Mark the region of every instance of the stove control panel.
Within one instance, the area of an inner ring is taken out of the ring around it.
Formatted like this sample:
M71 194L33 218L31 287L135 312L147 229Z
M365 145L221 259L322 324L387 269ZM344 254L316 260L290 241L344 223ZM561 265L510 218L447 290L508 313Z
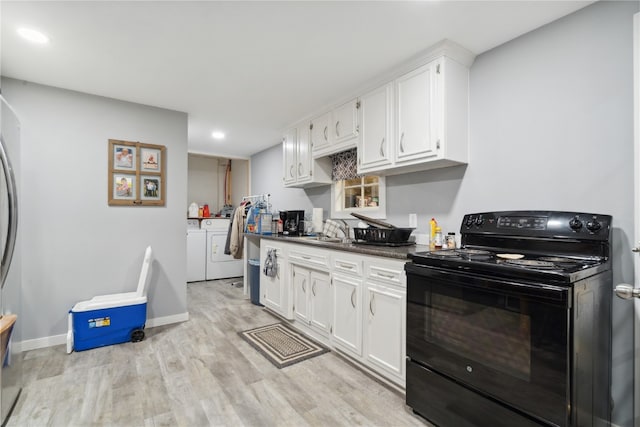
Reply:
M611 229L611 216L599 214L553 211L504 211L502 212L490 212L465 215L462 221L460 232L464 234L480 234L501 235L515 237L570 238L575 238L591 240L608 240Z
M502 216L498 218L496 228L511 228L520 229L525 228L539 230L545 230L547 225L547 218L543 217L522 217Z

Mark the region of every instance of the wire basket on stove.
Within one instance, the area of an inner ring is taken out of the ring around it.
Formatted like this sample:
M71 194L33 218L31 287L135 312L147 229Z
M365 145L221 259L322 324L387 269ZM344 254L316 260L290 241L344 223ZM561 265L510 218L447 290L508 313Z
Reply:
M393 228L389 229L369 227L371 228L353 228L355 240L373 243L391 244L392 243L403 243L407 242L414 228Z

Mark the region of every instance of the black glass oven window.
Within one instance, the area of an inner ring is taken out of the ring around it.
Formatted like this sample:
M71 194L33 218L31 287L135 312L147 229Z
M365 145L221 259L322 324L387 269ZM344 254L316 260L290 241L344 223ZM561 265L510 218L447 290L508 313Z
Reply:
M447 295L433 294L430 307L430 338L433 343L461 356L475 361L493 369L529 382L531 372L531 320L526 307L526 301L510 297L500 297L498 306L487 305Z
M567 418L568 376L568 308L562 303L553 303L544 298L537 298L532 287L486 278L449 272L441 273L436 270L424 269L424 275L408 274L407 293L407 355L411 361L420 364L465 386L491 396L521 410L560 425Z

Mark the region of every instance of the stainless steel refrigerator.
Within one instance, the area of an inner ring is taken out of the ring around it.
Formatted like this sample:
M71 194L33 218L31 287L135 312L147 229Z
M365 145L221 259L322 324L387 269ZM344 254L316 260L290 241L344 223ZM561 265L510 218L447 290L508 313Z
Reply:
M18 117L0 94L1 111L0 116L0 263L0 363L2 363L0 371L0 423L5 425L19 397L22 387L22 357L20 348L22 323L23 319L20 317L21 301L21 267L20 246L18 239L18 198L19 184L15 179L19 175L14 167L19 165L20 145L20 126Z

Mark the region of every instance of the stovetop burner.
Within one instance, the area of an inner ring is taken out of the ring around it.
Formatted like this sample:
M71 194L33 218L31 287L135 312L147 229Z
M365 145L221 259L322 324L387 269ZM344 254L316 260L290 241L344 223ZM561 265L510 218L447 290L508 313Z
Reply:
M493 257L493 253L487 250L467 249L462 248L460 249L456 249L442 250L430 252L430 255L437 257L444 258L457 258L469 260L474 260L488 259Z

